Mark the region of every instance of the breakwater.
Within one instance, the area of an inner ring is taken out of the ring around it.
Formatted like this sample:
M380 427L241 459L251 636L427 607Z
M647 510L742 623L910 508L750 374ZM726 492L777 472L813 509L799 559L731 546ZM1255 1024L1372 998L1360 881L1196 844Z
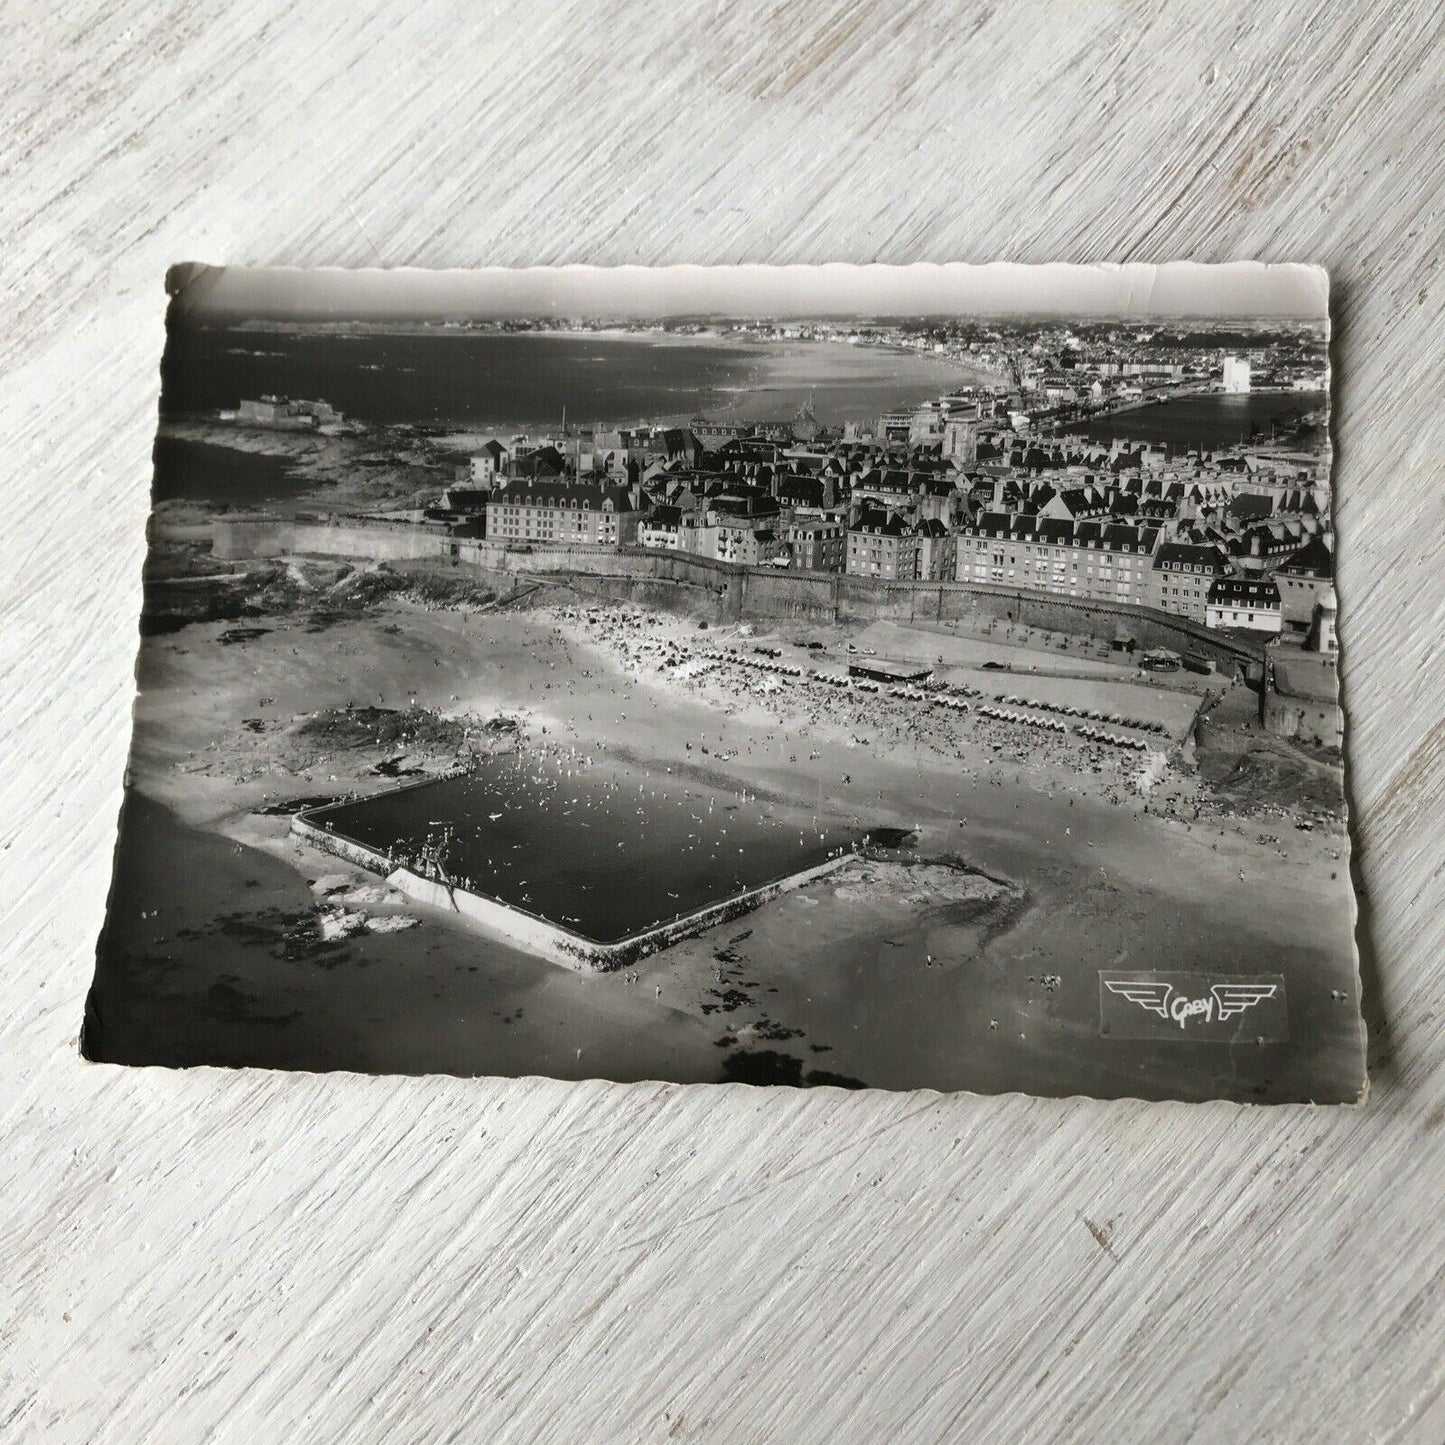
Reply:
M585 594L721 621L789 619L864 624L877 620L904 622L1012 622L1069 635L1109 640L1124 633L1142 649L1160 647L1207 656L1228 672L1264 661L1263 643L1226 635L1176 615L1132 604L1073 600L1034 590L952 581L886 581L843 574L742 566L680 552L633 547L511 545L489 540L452 538L439 529L345 518L327 521L235 517L214 522L213 547L217 560L319 555L405 563L453 563L476 571L502 592L538 578L562 582Z

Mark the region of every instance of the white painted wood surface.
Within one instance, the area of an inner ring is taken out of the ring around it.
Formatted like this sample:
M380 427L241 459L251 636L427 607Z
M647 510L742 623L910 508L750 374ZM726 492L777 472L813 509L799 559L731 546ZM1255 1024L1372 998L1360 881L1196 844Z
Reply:
M390 6L18 1L4 13L3 430L10 511L0 531L5 1009L0 1020L0 1436L7 1441L1433 1441L1445 1438L1441 910L1445 481L1441 370L1445 13L1429 0L971 5L934 0L473 4L421 0ZM75 1041L105 896L127 738L165 266L180 259L307 264L1179 258L1320 260L1335 279L1338 522L1353 794L1369 927L1365 977L1374 1044L1373 1101L1353 1112L873 1094L117 1069L81 1063Z

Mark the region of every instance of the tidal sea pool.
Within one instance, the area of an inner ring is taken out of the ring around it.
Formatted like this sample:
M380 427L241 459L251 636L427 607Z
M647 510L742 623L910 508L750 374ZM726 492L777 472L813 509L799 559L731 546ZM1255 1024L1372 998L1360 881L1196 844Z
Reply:
M468 773L309 810L306 820L403 863L419 861L428 848L440 844L442 864L449 882L547 920L597 942L611 943L817 864L863 841L864 831L836 818L698 776L561 747L495 756Z

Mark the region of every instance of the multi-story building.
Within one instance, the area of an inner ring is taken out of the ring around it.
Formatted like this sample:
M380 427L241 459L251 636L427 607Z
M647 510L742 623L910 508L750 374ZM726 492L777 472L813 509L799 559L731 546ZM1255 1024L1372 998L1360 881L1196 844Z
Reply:
M1171 542L1162 544L1153 558L1146 604L1161 610L1181 615L1201 624L1206 624L1209 589L1215 580L1228 574L1231 570L1227 556L1219 545L1185 542Z
M930 446L939 444L943 441L945 415L941 401L924 403L911 414L907 439L911 446Z
M698 440L709 447L716 448L726 443L750 434L751 428L734 423L712 422L700 417L694 417L689 424L689 429Z
M1223 360L1223 390L1227 393L1246 393L1251 390L1252 380L1252 372L1250 362L1245 358L1230 356Z
M461 484L446 488L442 493L438 504L440 510L457 514L484 514L486 506L492 494L488 489Z
M918 537L912 525L897 514L864 510L848 531L846 569L847 574L889 580L915 580L918 576Z
M852 481L850 499L854 505L872 504L871 510L891 510L909 516L916 508L921 487L921 479L902 468L870 467L856 474Z
M942 456L964 464L971 464L977 459L978 439L981 422L976 418L964 418L953 416L944 423L942 441Z
M953 531L943 522L935 518L925 518L918 521L914 527L918 548L917 575L920 580L935 581L955 581L957 562L957 539Z
M682 533L683 513L677 505L664 504L654 506L649 514L638 521L637 543L644 547L667 550L681 550L683 546Z
M1280 592L1283 625L1296 631L1308 630L1314 618L1316 603L1328 597L1333 605L1333 556L1322 537L1316 536L1304 546L1287 557L1272 573Z
M504 473L509 452L499 441L494 438L484 443L480 450L469 458L470 481L476 486L491 487Z
M781 507L791 509L803 509L819 513L837 506L837 492L836 477L832 474L818 476L786 475L775 479L774 485L777 499Z
M543 442L525 448L519 444L513 451L510 458L510 471L514 477L542 481L562 479L567 476L568 468L567 458L559 447L550 442Z
M1057 487L1047 487L1044 494L1046 498L1037 509L1040 518L1079 521L1109 516L1111 509L1110 495L1092 483L1076 486L1065 486L1061 484Z
M894 441L907 443L913 420L913 412L900 411L883 414L879 417L876 435L884 442Z
M1247 630L1278 634L1282 629L1280 592L1273 579L1254 576L1235 575L1217 579L1211 584L1207 598L1206 623L1210 628Z
M1316 601L1305 644L1306 649L1330 657L1338 656L1337 605L1332 591L1324 594Z
M1246 527L1231 534L1225 542L1238 569L1258 575L1269 573L1299 551L1306 541L1305 528L1299 521L1281 520Z
M487 535L492 539L512 543L622 545L634 542L644 511L639 501L625 487L558 480L515 481L494 492L487 506Z
M760 523L776 521L781 511L780 502L763 486L729 479L708 487L707 506L720 517L751 518Z
M788 544L771 523L760 524L757 519L746 516L717 515L713 526L715 556L721 561L753 566L770 564L779 559L786 559L789 554Z
M847 559L847 529L841 518L815 517L795 518L781 533L792 550L792 566L797 569L830 572L845 571Z
M1149 599L1151 563L1162 536L1161 527L1094 521L1072 521L985 511L975 523L960 527L957 542L957 579L961 581L1028 588L1073 598L1146 605Z

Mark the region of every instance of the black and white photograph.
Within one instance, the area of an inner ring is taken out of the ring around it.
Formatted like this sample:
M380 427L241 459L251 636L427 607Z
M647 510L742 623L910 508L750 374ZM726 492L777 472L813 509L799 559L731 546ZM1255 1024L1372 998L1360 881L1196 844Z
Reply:
M1328 278L1311 265L1159 265L482 270L474 272L172 269L136 671L134 726L111 890L81 1037L87 1059L123 1064L1230 1101L1354 1103L1365 1091L1334 586Z
M4 753L0 1445L1407 1445L1445 1440L1445 524L1441 214L1445 9L1440 3L872 0L243 5L86 0L10 8L4 214Z

